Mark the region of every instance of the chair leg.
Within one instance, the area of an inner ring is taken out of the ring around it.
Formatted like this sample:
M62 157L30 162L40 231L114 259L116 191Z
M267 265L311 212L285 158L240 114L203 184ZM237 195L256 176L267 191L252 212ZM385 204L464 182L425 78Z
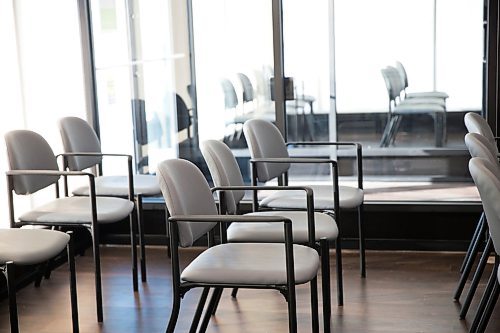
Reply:
M137 213L135 208L129 216L130 226L131 253L132 261L132 272L133 288L134 292L138 291L138 277L137 254L137 248L136 235L137 217Z
M222 294L222 290L217 296L217 298L213 301L215 302L214 305L211 315L214 316L215 316L218 306L219 305Z
M206 332L210 319L214 310L215 305L216 307L217 297L218 299L224 288L216 287L213 292L203 319L200 327L199 332L202 333Z
M77 298L77 292L76 275L74 255L74 241L72 232L67 232L70 236L70 241L68 242L67 249L68 263L70 275L70 295L71 301L72 323L73 333L78 333L79 331L78 305Z
M167 326L166 333L173 333L177 322L180 309L181 299L179 292L174 289L173 302L172 309L169 321Z
M291 284L289 280L288 287L288 307L289 329L289 333L296 333L297 331L297 322L296 305L296 301L295 284L293 280Z
M364 221L363 217L364 213L364 206L362 203L358 208L358 218L359 240L360 262L360 269L361 277L364 278L366 277L366 265L365 246L365 242Z
M497 255L495 259L495 264L493 268L486 287L483 293L483 295L477 308L475 316L470 328L469 332L476 332L481 320L487 304L490 297L494 288L495 284L497 284L498 259Z
M97 318L98 322L103 322L103 315L102 292L101 271L100 256L99 239L99 235L98 228L91 228L92 237L93 245L93 250L95 269L95 278L96 300L96 304Z
M314 279L310 281L311 312L312 326L312 332L315 333L319 333L319 324L318 303L318 293L317 278L314 278Z
M140 260L141 276L142 282L146 282L147 280L146 258L146 254L144 236L144 227L143 204L142 195L137 195L137 213L139 241L140 253Z
M14 263L10 261L11 262L6 262L4 269L4 274L6 278L7 282L7 288L9 300L9 313L10 321L11 333L19 333L18 315L17 311L16 290L16 285L14 273Z
M491 237L489 237L486 245L479 262L468 292L465 300L462 306L460 314L460 319L465 319L467 313L479 283L485 267L486 267L487 261L492 249L492 241Z
M481 227L485 222L484 217L484 211L481 215L479 220L477 224L472 238L470 243L469 244L468 249L465 256L463 261L459 273L463 273L464 270L468 260L469 260L472 250L473 247L476 242L478 237L480 237L480 233Z
M496 304L499 296L500 294L500 287L498 281L499 280L496 280L491 294L485 307L484 313L482 315L480 321L478 325L477 332L482 333L485 331L490 318Z
M189 333L196 333L202 313L205 306L206 301L210 288L206 286L203 290L199 300L197 308L190 328Z
M480 245L483 235L486 230L486 223L484 223L479 231L479 236L476 243L474 245L470 255L469 259L463 272L460 277L458 285L454 294L454 299L458 301L462 293L468 277L472 268L477 254L479 250Z
M232 290L231 297L236 298L237 296L238 288L233 288Z
M322 285L323 314L323 325L325 333L329 333L331 330L331 299L330 276L329 249L329 244L327 238L320 239L320 253L321 263ZM338 290L338 295L342 293L342 291ZM339 279L339 275L337 275L337 279Z

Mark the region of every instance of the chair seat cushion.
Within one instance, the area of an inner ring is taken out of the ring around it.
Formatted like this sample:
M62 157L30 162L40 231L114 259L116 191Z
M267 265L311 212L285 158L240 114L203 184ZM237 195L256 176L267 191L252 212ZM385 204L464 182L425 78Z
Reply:
M445 99L436 97L431 97L423 96L425 97L420 97L408 98L404 99L401 103L408 104L435 104L445 108L446 103Z
M95 178L96 191L96 195L101 196L107 196L128 197L129 191L128 180L128 176L102 176ZM134 181L134 194L140 194L146 196L160 195L161 193L160 187L156 176L152 175L134 175L133 179ZM73 195L84 196L89 196L89 186L83 186L85 187L80 187L73 191Z
M232 223L227 230L227 234L229 242L284 242L284 236L283 225L279 223ZM293 238L295 243L306 243L308 240L308 225L307 212L303 211L264 211L245 214L247 216L281 216L286 217L292 220L293 228ZM338 229L335 220L330 216L326 214L318 212L314 214L315 220L315 240L319 240L324 237L330 240L335 240L338 235Z
M92 219L90 197L66 197L58 199L36 208L26 213L19 217L19 221L26 222L51 223L65 224L82 223L91 223ZM119 221L127 217L133 211L134 203L126 199L107 197L96 197L97 207L97 218L99 223L110 223Z
M184 270L181 275L181 279L185 282L223 284L260 285L285 285L286 281L285 244L257 243L228 243L209 248L192 261ZM317 275L320 261L317 253L314 249L301 245L294 245L295 280L297 284L308 282Z
M407 93L406 96L407 99L410 98L432 97L445 99L449 97L449 95L448 94L444 92L434 91L430 91L428 92L421 92Z
M433 113L445 112L445 108L443 106L435 104L420 104L406 103L402 102L395 107L394 106L393 113Z
M306 209L305 193L302 191L277 191L261 200L260 205L263 207L278 209ZM332 210L334 207L332 186L328 185L308 185L308 187L312 188L314 193L314 204L316 210ZM339 190L340 194L339 199L340 208L356 208L362 204L364 199L364 194L363 190L355 187L339 186Z
M8 261L12 261L18 265L28 265L41 263L59 254L66 246L69 241L70 236L62 232L49 230L37 229L0 229L0 264L4 264Z

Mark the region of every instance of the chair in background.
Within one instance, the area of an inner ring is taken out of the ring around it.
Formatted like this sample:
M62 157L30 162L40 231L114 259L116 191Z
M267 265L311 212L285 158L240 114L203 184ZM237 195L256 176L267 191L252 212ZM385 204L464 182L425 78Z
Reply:
M500 169L497 162L496 165L485 159L475 157L470 160L469 165L469 169L480 194L490 234L495 252L495 264L482 298L480 302L473 322L470 328L470 332L484 332L500 293L498 265L500 261L498 254L500 250L500 205L497 204L500 197Z
M336 241L338 234L338 229L334 217L324 213L314 212L314 207L309 206L307 211L284 211L270 210L249 213L244 216L281 216L291 219L293 227L293 242L301 244L314 243L321 257L322 285L323 297L324 331L330 332L330 287L329 242ZM230 215L238 214L240 203L244 196L246 190L255 190L255 189L272 191L281 190L289 191L291 188L266 186L245 186L242 175L235 158L230 149L222 142L215 140L207 140L202 143L201 150L207 164L215 186L224 193L219 198L225 211ZM229 226L227 230L227 242L252 242L275 243L284 242L283 233L279 226L273 223L266 224L260 223L248 223L242 224L236 223ZM338 302L341 306L343 301L342 280L342 267L337 264L338 298ZM339 257L338 262L342 263ZM239 190L230 190L235 188Z
M248 119L241 111L237 94L235 88L233 84L230 79L225 78L221 78L220 82L224 95L224 105L226 113L225 118L226 119L225 123L227 131L225 135L225 139L229 144L240 139L242 132L242 126L246 119Z
M446 100L449 96L447 93L438 91L414 92L407 93L406 89L408 88L408 78L406 70L401 62L396 61L396 68L401 79L403 84L403 92L405 98L409 99L418 98L416 99L425 98L436 98Z
M402 81L396 68L389 66L381 70L387 90L389 99L387 123L382 136L380 144L381 147L387 147L394 142L403 116L413 115L417 114L428 115L432 117L434 122L434 126L435 146L442 147L445 140L446 107L442 104L442 99L436 98L430 100L428 99L418 101L409 99L401 100L401 96L403 89Z
M65 153L61 154L64 160L64 168L73 171L81 171L95 166L99 166L105 156L111 157L126 158L128 165L128 175L124 176L103 176L101 171L95 179L95 191L97 196L126 198L135 204L137 215L133 213L133 217L138 217L138 226L140 253L141 276L144 283L147 279L145 246L144 237L144 228L143 197L148 196L159 196L161 192L157 179L154 175L133 174L132 167L132 156L124 154L110 154L102 153L99 139L93 129L85 120L75 117L64 117L59 120L59 127ZM90 191L88 186L78 188L73 191L73 195L80 196L88 196ZM138 290L138 284L137 279L134 279L134 290ZM68 191L67 184L65 184L65 194L68 195ZM131 220L131 227L136 224ZM134 265L134 271L138 268Z
M194 164L186 160L172 159L160 163L158 167L158 175L168 211L173 215L169 218L171 234L172 273L173 291L173 306L166 333L174 332L180 308L181 299L188 290L198 287L204 288L189 332L195 332L209 292L209 288L214 288L212 299L219 297L223 288L244 288L277 289L287 298L289 313L289 332L297 332L295 285L310 282L315 285L319 264L319 256L312 247L292 244L292 224L288 218L273 216L243 216L219 215L213 195L203 174ZM178 247L190 247L201 236L214 230L218 223L229 223L284 223L284 244L242 243L225 243L209 247L180 272ZM313 302L313 316L317 314L317 295L310 291ZM318 318L313 318L313 331L318 332ZM213 313L215 302L210 302L206 313ZM207 327L201 327L199 332L204 332Z
M490 143L490 145L496 149L496 155L498 155L498 147L497 142L499 138L494 135L492 130L485 118L478 114L474 112L467 112L464 117L464 123L469 133L476 133L480 134L486 138Z
M192 116L190 112L191 111L187 106L185 102L180 95L176 93L175 95L176 99L177 124L177 131L179 132L186 129L187 133L187 138L189 145L192 145L191 127L192 125Z
M250 111L246 110L245 111L245 106L250 103L252 104L250 110L254 112L255 106L254 104L253 106L254 100L254 88L249 78L246 74L241 73L237 73L237 75L240 81L242 87L242 91L243 113L246 113Z
M133 202L127 199L111 197L97 197L94 175L86 172L72 171L59 171L56 157L46 140L37 133L27 130L16 130L5 133L5 139L7 150L10 170L7 174L8 200L10 224L11 228L26 225L40 225L54 227L83 227L90 231L92 237L93 251L95 266L95 280L97 311L97 318L99 322L103 322L101 271L99 245L99 225L102 224L118 222L128 217L132 221L131 215L134 208ZM56 199L34 208L15 219L14 192L18 195L31 195L52 185L56 187ZM59 189L58 182L61 176L83 176L89 179L89 196L59 197ZM131 243L135 245L133 229L131 224ZM136 247L132 245L132 258L136 258ZM137 280L136 270L133 270L133 281ZM137 265L133 262L133 266Z
M57 231L38 229L0 229L0 270L4 274L7 281L7 289L9 300L10 328L11 333L19 333L16 294L15 267L26 265L36 265L41 264L55 257L67 247L68 264L70 272L70 291L72 322L72 329L73 333L79 333L78 312L75 267L73 245L73 241L71 238L71 232L65 233ZM9 174L17 174L14 172Z
M343 186L338 186L339 190L337 194L335 184L329 185L310 185L314 192L314 206L317 211L333 211L337 206L336 200L338 200L339 212L335 212L335 219L339 227L339 234L336 241L337 251L341 251L340 247L342 232L340 216L345 209L357 209L358 217L360 261L361 277L366 277L364 226L363 221L363 199L364 201L362 166L362 147L359 143L337 142L292 142L286 143L277 127L270 122L258 119L251 119L244 124L244 131L251 155L252 185L256 185L257 181L264 182L274 179L278 179L279 184L288 185L288 172L291 164L298 163L327 163L327 159L290 158L286 145L305 146L351 146L356 147L357 187ZM271 209L306 209L306 202L298 193L278 192L265 197L262 201L258 202L257 194L254 190L254 205Z

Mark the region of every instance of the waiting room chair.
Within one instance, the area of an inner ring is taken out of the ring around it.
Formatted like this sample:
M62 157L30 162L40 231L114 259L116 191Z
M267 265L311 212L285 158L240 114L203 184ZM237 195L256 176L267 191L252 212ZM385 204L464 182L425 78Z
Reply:
M320 255L321 259L323 302L323 310L325 322L325 332L330 332L330 289L329 242L336 241L338 234L338 229L334 217L324 213L314 211L314 207L309 206L307 211L283 211L271 210L248 213L244 216L282 216L291 219L293 227L293 243L306 244L310 241L314 243ZM219 196L220 201L224 201L222 206L228 214L238 214L241 201L245 194L245 190L256 190L254 189L273 191L282 190L289 191L291 188L266 186L246 186L236 160L230 149L222 141L212 140L202 142L201 151L206 161L215 186L224 194ZM284 242L283 234L278 225L271 223L267 224L259 223L247 223L243 224L238 223L229 225L227 232L227 242L254 242L273 243ZM341 306L343 301L342 284L342 275L341 258L337 262L338 301ZM309 240L309 234L314 238ZM331 161L336 167L336 163ZM239 190L230 190L235 188ZM341 255L340 251L337 255Z
M401 96L403 87L401 79L396 68L389 66L381 70L389 97L388 114L388 120L381 139L380 146L387 147L394 142L403 116L419 114L428 115L432 117L434 122L434 126L435 146L442 147L445 141L446 117L446 106L440 103L441 99L437 98L429 100L419 101L415 102L408 99L401 101Z
M15 268L18 266L33 265L41 264L57 256L67 247L68 264L70 272L70 291L72 322L72 329L73 333L79 333L77 293L74 256L73 241L71 237L72 232L65 233L57 231L38 229L25 229L15 228L13 229L0 229L0 270L5 276L7 283L7 289L9 301L10 329L11 333L19 333L19 327L16 294Z
M127 175L110 176L102 175L102 171L95 179L95 191L97 196L126 198L135 203L137 213L140 253L141 276L144 283L147 279L146 258L144 236L144 228L143 197L161 195L160 188L156 176L147 174L133 174L132 167L132 156L124 154L110 154L102 153L100 141L92 127L83 119L76 117L64 117L59 120L59 127L65 153L61 154L64 160L64 168L73 171L81 171L98 165L103 161L103 157L114 157L127 159L128 171ZM89 187L85 186L77 188L73 191L73 195L80 196L89 196ZM138 291L138 282L136 278L134 280L134 290ZM137 266L134 264L133 271L137 271ZM66 183L65 190L67 196L68 189ZM131 220L131 228L136 223ZM136 243L134 237L133 248ZM132 214L134 219L136 214ZM138 274L134 272L134 276Z
M396 68L400 76L403 83L403 94L406 99L410 99L417 98L415 99L428 98L437 98L445 100L450 96L445 92L435 91L413 92L408 92L405 90L409 87L408 76L406 70L402 63L396 60Z
M101 271L99 245L99 225L104 224L118 222L128 217L130 218L134 208L133 202L127 199L111 197L96 197L95 176L91 173L76 171L59 171L56 157L46 140L37 133L27 130L14 130L5 134L5 139L10 169L7 176L9 216L11 228L27 225L40 225L54 227L83 227L90 231L92 237L93 251L95 266L95 280L97 311L97 318L99 322L103 322ZM14 192L18 195L31 195L52 185L56 188L56 199L34 208L16 218L14 206ZM89 196L59 197L59 189L58 182L61 176L83 176L89 179ZM131 227L131 244L135 236ZM136 251L135 246L132 246L132 252ZM132 278L137 279L136 273Z
M318 254L311 246L293 245L292 223L288 218L276 216L243 216L219 215L213 195L203 174L194 164L186 160L172 159L160 163L158 167L158 175L168 211L173 215L169 218L171 233L172 274L173 290L173 306L166 333L174 332L178 317L182 298L188 290L198 287L204 288L189 332L195 332L209 292L209 288L214 288L213 298L218 298L223 288L245 288L276 289L285 295L288 303L289 321L289 332L297 332L295 285L310 282L315 285L320 262ZM284 243L224 243L209 247L198 256L181 271L179 265L179 247L189 247L203 235L214 230L218 223L284 223ZM311 297L313 305L313 316L317 314L317 296L311 287ZM313 331L318 332L318 318L312 318ZM212 313L215 302L210 302L207 313ZM201 327L199 331L203 333L207 327Z
M494 164L485 159L475 157L470 160L469 165L469 169L480 194L490 234L495 252L495 264L481 300L474 320L470 328L470 332L484 332L500 293L498 265L499 267L499 259L498 254L500 250L500 205L497 204L500 197L500 170L498 163Z
M474 264L475 258L483 244L484 239L486 242L481 257L478 263L465 300L461 305L460 318L465 319L467 313L479 283L488 259L492 250L492 244L491 237L489 237L487 224L483 213L479 221L465 258L464 265L457 288L455 292L454 299L458 301L464 288ZM489 161L498 167L498 161L488 140L478 133L467 133L465 137L465 143L470 153L471 157L478 157Z
M335 213L335 219L339 227L339 234L336 241L337 251L340 251L342 233L341 220L340 216L343 210L350 209L357 209L358 215L359 244L360 256L360 269L362 278L366 276L364 227L363 216L363 203L364 199L362 167L362 147L359 143L339 142L292 142L286 143L277 127L270 122L258 119L251 119L244 124L244 131L249 148L251 157L252 185L256 185L257 181L264 182L278 178L280 184L288 185L288 172L291 164L306 163L313 164L328 163L328 159L290 158L286 145L323 146L351 146L356 147L357 187L343 186L338 186L340 192L335 192L336 188L334 180L332 185L310 185L314 193L314 206L317 211L333 211L339 206L339 211ZM258 202L257 194L254 190L254 204L263 208L284 210L291 209L306 210L306 202L300 194L289 192L278 192L265 197L262 201Z
M499 138L494 135L492 130L485 118L478 114L474 112L467 112L464 117L464 123L469 133L476 133L480 134L486 138L492 147L495 147L496 151L496 155L498 156L498 147L497 142Z

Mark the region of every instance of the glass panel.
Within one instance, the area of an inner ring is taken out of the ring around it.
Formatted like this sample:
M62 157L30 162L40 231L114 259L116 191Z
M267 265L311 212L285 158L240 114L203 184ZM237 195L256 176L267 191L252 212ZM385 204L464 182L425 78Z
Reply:
M177 156L174 138L175 131L174 78L173 62L176 58L172 51L170 10L168 2L158 0L154 1L136 1L94 0L92 4L93 30L95 45L95 58L98 93L98 103L100 127L107 130L101 132L102 151L135 154L136 167L139 172L155 172L158 161ZM105 172L122 173L126 172L126 163L115 159L105 163Z
M241 160L240 166L247 177L248 162L244 161L249 155L242 131L243 122L247 119L258 117L274 121L274 103L271 99L270 88L270 80L273 74L272 11L270 0L216 0L212 1L194 0L193 5L194 38L195 50L199 135L199 140L216 139L223 140Z

